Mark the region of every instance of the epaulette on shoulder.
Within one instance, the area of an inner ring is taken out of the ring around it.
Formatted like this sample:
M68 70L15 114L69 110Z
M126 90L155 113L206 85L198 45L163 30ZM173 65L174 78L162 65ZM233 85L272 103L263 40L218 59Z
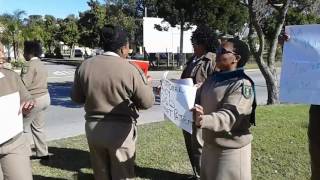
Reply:
M1 72L7 75L12 76L10 75L19 76L19 73L15 72L14 70L9 68L3 67L1 70Z
M15 72L12 68L8 67L3 67L3 69L9 72Z
M240 80L244 83L242 84L249 86L253 86L253 85L249 79L245 78L244 78Z
M214 61L216 57L216 54L211 52L208 52L204 57L205 60L210 61Z

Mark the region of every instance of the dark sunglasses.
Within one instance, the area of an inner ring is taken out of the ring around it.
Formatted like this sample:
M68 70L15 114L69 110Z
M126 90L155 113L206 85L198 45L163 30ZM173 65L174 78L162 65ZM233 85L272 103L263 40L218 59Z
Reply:
M221 47L217 49L216 52L217 55L221 55L230 53L235 55L239 55L235 52L226 50L225 48Z

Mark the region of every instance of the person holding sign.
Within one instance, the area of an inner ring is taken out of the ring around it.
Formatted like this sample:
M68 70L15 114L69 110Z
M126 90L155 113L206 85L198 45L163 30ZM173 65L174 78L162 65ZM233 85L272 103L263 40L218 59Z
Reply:
M129 49L129 43L128 34L121 27L110 25L106 25L102 30L101 37L105 53L94 57L83 62L76 71L71 97L76 103L84 104L86 124L85 123L86 134L90 151L90 156L94 174L95 180L128 179L133 179L135 176L134 172L135 146L137 137L136 120L138 117L138 109L148 109L153 105L154 101L153 89L150 82L139 68L125 59L128 55Z
M199 26L193 33L191 39L194 50L194 54L192 58L186 63L186 66L182 73L181 78L182 79L188 78L192 78L194 84L199 85L204 82L206 78L212 74L214 70L214 62L215 54L213 53L215 50L215 46L218 42L213 32L209 27L203 26ZM200 162L203 143L202 136L202 130L193 125L192 129L193 133L191 134L183 129L183 134L188 154L192 167L195 177L192 178L196 179L199 178L200 172Z
M320 149L320 123L319 119L320 115L320 105L315 104L311 104L309 111L309 118L308 133L309 145L309 149L311 164L311 180L319 180L320 178L320 153L319 155ZM290 34L285 33L280 36L279 41L282 44L289 41L291 38ZM299 102L302 103L306 103L304 102ZM317 31L314 33L318 33ZM300 73L299 76L301 75Z
M29 157L31 152L30 151L29 142L28 144L25 137L23 134L23 127L22 117L21 113L25 115L29 113L34 106L34 102L30 99L32 98L23 84L19 76L13 71L2 67L5 62L3 52L3 48L0 43L0 115L1 113L0 124L1 129L0 131L0 180L32 180L32 172L31 165ZM2 129L5 127L12 127L7 129ZM9 138L4 139L2 137L7 137ZM11 135L8 137L8 134L13 134Z
M196 97L196 104L193 110L196 125L203 130L203 137L204 143L201 161L201 180L251 180L251 144L252 136L249 130L250 125L255 123L255 110L256 106L254 86L253 82L244 72L243 68L248 60L250 53L247 45L243 41L233 38L225 41L217 51L216 66L220 71L209 77L203 84L199 90Z
M40 42L36 41L24 41L24 57L27 62L23 67L21 71L21 77L23 82L30 93L35 100L37 105L32 111L31 113L24 117L24 131L27 133L31 133L32 139L34 143L36 154L33 158L38 159L48 160L49 158L48 147L46 143L46 136L44 131L45 121L45 111L50 105L50 96L48 91L47 82L48 73L43 63L41 62L40 57L42 53L42 48Z

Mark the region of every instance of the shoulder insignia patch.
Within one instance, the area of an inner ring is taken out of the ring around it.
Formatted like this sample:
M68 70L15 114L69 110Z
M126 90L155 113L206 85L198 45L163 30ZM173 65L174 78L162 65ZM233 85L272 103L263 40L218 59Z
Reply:
M29 66L23 66L22 70L21 71L22 74L26 74L27 73L29 68L27 67Z
M243 85L242 92L243 96L247 99L251 98L252 94L253 94L252 89L252 87L247 85Z

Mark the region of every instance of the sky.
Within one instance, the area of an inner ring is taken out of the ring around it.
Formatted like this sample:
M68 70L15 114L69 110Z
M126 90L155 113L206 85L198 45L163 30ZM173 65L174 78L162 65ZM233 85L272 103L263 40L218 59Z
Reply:
M78 17L79 13L89 9L87 2L89 0L0 0L0 14L7 13L11 14L16 10L18 9L26 11L27 15L27 16L32 15L46 15L46 14L55 16L57 18L64 18L71 14L75 14Z

